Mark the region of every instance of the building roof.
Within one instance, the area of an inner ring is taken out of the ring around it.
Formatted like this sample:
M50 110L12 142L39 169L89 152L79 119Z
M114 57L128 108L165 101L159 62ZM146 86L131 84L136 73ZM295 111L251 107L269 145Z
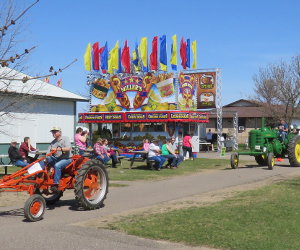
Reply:
M80 101L85 102L89 101L87 98L80 96L69 91L63 89L52 84L47 83L39 79L29 80L24 83L20 80L13 80L16 79L22 79L26 77L30 78L30 76L10 68L0 68L0 94L25 94L32 95L37 97L53 99L63 99L73 101Z
M253 100L240 99L236 101L228 104L222 107L259 107L263 106L262 104L258 102Z
M223 106L222 111L222 117L225 118L232 118L235 112L237 112L239 118L255 118L268 117L268 112L266 112L267 107L266 104L252 100L251 100L240 99L236 101ZM284 110L282 105L281 107L280 105L274 107L278 109L278 113L282 112ZM211 118L215 118L217 117L216 112L210 112L212 113L208 116ZM300 114L299 110L296 110L295 117L293 118L299 118ZM269 116L270 118L270 113Z

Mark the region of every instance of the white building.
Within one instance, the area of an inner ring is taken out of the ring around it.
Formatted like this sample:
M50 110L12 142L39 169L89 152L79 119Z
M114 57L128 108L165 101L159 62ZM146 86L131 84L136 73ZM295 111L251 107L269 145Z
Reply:
M61 127L63 135L68 136L72 142L73 140L76 122L76 101L88 102L88 99L53 85L40 80L29 80L25 82L10 79L23 79L26 75L11 69L1 67L0 72L0 153L7 153L7 149L11 139L16 139L20 144L25 136L30 136L32 144L40 149L44 149L53 138L50 130L53 126L57 126Z

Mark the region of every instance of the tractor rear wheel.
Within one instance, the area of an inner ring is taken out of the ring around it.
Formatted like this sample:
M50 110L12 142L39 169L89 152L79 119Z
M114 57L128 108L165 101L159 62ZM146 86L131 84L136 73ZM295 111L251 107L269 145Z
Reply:
M264 166L268 165L267 158L265 155L257 155L256 157L255 155L255 160L259 165Z
M24 209L24 214L26 219L32 222L38 221L42 219L45 211L46 204L45 200L41 195L35 194L34 194L25 202Z
M295 135L290 141L288 145L288 156L290 164L293 167L300 167L300 137L299 135Z
M239 159L238 154L239 153L232 153L231 156L231 161L230 159L232 169L234 169L238 168Z
M63 196L63 192L62 191L56 192L52 192L51 190L47 189L43 190L43 189L36 188L38 189L35 189L35 194L40 194L45 200L47 207L48 205L52 205L54 204Z
M267 157L267 165L269 170L273 170L275 164L275 160L274 155L272 152L270 152Z
M76 175L75 192L75 198L83 208L93 210L91 209L96 209L101 207L105 199L108 192L108 176L107 172L102 163L97 160L91 160L85 163L78 171L78 175Z

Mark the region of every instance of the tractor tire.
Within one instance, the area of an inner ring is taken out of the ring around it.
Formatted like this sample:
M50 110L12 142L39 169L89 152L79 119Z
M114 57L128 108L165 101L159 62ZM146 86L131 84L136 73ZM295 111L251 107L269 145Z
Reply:
M232 170L233 169L237 169L238 167L239 160L238 153L233 153L232 152L230 161L231 165Z
M45 211L46 204L45 200L41 195L35 194L34 194L25 202L24 209L24 215L26 219L32 222L38 221L42 219Z
M290 164L291 167L300 167L300 135L296 135L290 141L288 145L288 157Z
M262 166L266 166L268 165L267 158L265 155L257 155L256 157L255 155L255 160L258 164L258 165Z
M51 190L46 190L47 194L43 191L45 190L41 190L37 188L35 191L35 194L38 194L42 196L45 200L47 206L52 205L54 205L63 195L63 191L55 192L49 191Z
M75 199L78 201L79 205L86 209L91 210L99 208L102 206L108 192L108 175L106 170L102 163L97 160L91 160L84 163L78 171L78 173L75 178L76 179L75 186Z
M269 154L268 152L267 161L267 165L269 170L273 170L275 164L275 160L274 155L271 151Z

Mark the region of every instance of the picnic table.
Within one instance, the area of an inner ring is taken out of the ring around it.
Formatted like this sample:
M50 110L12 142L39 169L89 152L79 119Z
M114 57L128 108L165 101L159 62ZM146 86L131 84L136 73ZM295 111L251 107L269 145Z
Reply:
M205 149L208 153L209 151L209 147L211 146L212 148L212 143L205 141L201 141L199 142L200 148L201 151L202 147L205 147Z
M7 168L13 166L11 163L11 162L10 160L8 164L5 164L3 161L4 158L9 158L9 156L5 154L1 154L3 155L0 155L0 167L4 167L5 175L7 175Z
M34 158L35 156L39 157L41 155L46 155L47 154L47 150L39 150L37 151L30 151L29 150L28 155Z
M148 157L148 151L130 151L128 152L134 153L132 158L129 159L130 162L131 160L130 166L130 170L132 166L133 166L134 162L142 162L146 161L147 162L147 166L150 166L151 169L154 169L154 165L155 161L153 160L149 160ZM136 157L139 156L141 157Z

